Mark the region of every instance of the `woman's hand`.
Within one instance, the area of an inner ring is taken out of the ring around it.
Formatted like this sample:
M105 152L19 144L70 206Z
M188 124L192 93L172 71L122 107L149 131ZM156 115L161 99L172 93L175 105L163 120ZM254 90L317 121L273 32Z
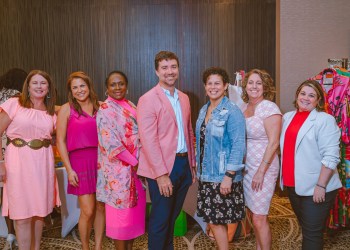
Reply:
M197 176L196 177L197 170L196 166L192 166L194 167L191 167L192 179L192 184L196 182Z
M314 189L313 200L316 203L320 203L325 201L325 197L326 191L323 187L320 187L316 185Z
M4 161L0 161L0 182L5 182L6 180L6 172L5 163Z
M226 195L230 193L231 193L232 189L231 191L232 183L232 178L228 177L229 176L224 176L223 181L221 183L220 188L220 192L222 195Z
M258 192L260 190L262 190L263 183L264 177L264 173L259 171L257 171L254 176L252 180L252 185L251 183L252 190Z
M68 180L70 184L71 185L75 187L78 187L79 185L79 180L77 175L75 171L73 170L71 170L68 174Z

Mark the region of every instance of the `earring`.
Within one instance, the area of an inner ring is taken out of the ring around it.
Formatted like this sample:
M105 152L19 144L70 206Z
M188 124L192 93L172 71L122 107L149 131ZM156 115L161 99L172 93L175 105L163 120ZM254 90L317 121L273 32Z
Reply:
M51 97L49 94L49 92L46 96L47 99L50 99Z
M128 90L127 88L126 94L128 94Z
M105 96L108 96L108 92L106 90L105 92Z

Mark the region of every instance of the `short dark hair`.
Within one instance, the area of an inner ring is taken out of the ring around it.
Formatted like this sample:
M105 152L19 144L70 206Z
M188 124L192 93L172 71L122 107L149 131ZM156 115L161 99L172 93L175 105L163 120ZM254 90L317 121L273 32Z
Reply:
M319 111L325 111L325 99L321 85L315 80L307 80L303 82L302 82L297 89L295 96L295 99L293 103L295 107L295 108L299 109L299 107L297 103L297 99L300 92L301 92L302 88L306 86L310 87L315 90L317 96L318 102L316 106L316 110Z
M222 68L218 67L211 67L207 69L203 72L202 79L204 85L205 85L209 77L209 76L214 75L219 75L222 79L224 83L229 83L230 79L229 80L229 76L226 70Z
M161 51L156 54L154 62L155 62L155 70L158 70L159 62L163 60L168 60L175 59L177 62L179 68L180 64L179 66L179 60L176 54L172 52L168 51Z
M1 76L0 81L0 90L3 88L10 89L14 89L20 92L22 91L22 88L25 80L28 74L27 72L22 69L18 68L13 68L9 70L5 73L5 74Z
M105 86L108 87L108 83L109 79L113 74L117 74L121 75L124 79L126 83L127 87L128 85L128 79L125 73L121 71L117 70L113 70L115 71L110 72L106 78L105 81Z

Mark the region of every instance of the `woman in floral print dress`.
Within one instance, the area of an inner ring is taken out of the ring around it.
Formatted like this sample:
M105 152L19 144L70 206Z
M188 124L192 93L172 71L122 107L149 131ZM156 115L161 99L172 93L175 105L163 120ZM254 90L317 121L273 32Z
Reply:
M108 98L101 105L97 115L97 119L98 139L99 143L98 150L98 169L97 192L97 199L105 203L106 215L106 235L114 240L116 249L132 249L133 239L145 233L145 217L146 195L141 182L136 175L138 160L139 141L138 136L138 129L136 121L136 108L134 104L124 98L127 92L128 82L126 75L122 72L118 71L113 71L107 76L106 83Z

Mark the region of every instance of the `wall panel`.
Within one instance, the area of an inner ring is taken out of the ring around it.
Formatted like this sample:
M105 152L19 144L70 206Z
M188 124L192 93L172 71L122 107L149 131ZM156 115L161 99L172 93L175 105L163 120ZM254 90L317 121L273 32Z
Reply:
M180 57L180 79L177 86L190 95L193 112L193 119L196 119L199 108L205 103L206 99L201 80L201 74L205 68L212 66L220 66L227 69L233 80L234 72L240 69L263 68L275 76L275 0L113 0L30 0L0 0L0 74L12 67L21 67L28 71L37 68L47 71L53 78L57 85L59 96L59 105L66 101L65 84L68 75L73 71L83 70L93 78L100 99L105 99L104 79L109 71L116 69L126 71L130 81L129 98L136 103L139 97L153 86L157 80L154 70L154 55L160 50L172 50Z

